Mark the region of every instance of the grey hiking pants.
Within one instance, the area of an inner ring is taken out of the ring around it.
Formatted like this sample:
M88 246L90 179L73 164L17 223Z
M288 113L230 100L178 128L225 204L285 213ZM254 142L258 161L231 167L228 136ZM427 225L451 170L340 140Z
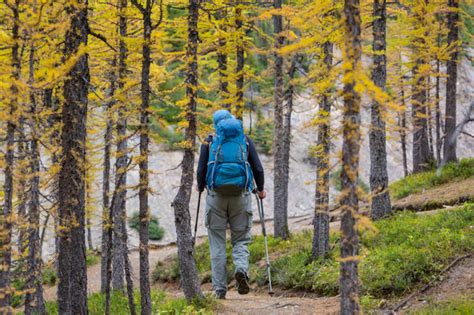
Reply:
M212 284L214 290L222 290L227 291L226 246L226 232L227 224L229 224L231 232L232 256L235 270L243 271L248 274L249 262L248 263L249 254L248 245L251 239L252 214L251 199L251 194L247 193L237 196L224 196L209 190L206 199L206 205L205 224L208 229L212 274Z

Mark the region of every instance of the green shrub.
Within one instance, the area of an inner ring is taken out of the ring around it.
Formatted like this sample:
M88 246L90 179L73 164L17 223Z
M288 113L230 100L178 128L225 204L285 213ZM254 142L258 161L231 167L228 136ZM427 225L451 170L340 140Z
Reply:
M56 283L58 279L56 271L54 267L52 266L48 266L43 269L43 284L47 286L54 286Z
M392 183L389 188L392 198L397 199L403 198L411 194L423 191L425 189L441 185L453 181L465 179L474 176L474 158L467 158L462 160L458 163L449 163L442 168L440 172L435 169L430 171L413 174Z
M162 239L164 235L165 231L164 230L160 225L157 217L153 216L151 216L149 223L149 236L150 240L153 240L158 241ZM129 222L130 227L136 230L137 231L139 231L140 220L139 219L139 214L140 213L136 212L130 217Z
M87 267L93 266L94 265L100 262L100 255L97 254L97 253L90 251L88 251L86 257L86 263Z
M197 300L192 303L188 304L184 298L179 298L179 299L167 297L163 291L157 290L152 290L151 294L152 314L212 314L212 310L217 306L216 302L212 297L207 296L202 300ZM122 315L130 314L127 296L117 291L113 291L111 295L110 313L116 315ZM88 296L88 302L89 314L96 314L100 315L105 313L105 294L95 293ZM47 314L58 314L57 306L57 302L46 302ZM134 298L137 313L140 313L140 295L138 291L135 291Z

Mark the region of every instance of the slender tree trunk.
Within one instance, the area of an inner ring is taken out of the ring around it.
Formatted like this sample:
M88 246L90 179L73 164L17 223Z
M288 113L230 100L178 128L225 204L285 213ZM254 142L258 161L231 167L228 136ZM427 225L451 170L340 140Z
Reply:
M26 163L27 148L26 143L25 130L25 126L24 117L20 117L19 120L17 140L18 138L18 156L20 172L20 176L18 180L18 216L16 220L16 224L14 224L18 226L18 249L20 260L24 260L25 256L24 257L27 244L27 232L25 227L27 224L27 215L26 211L28 194L27 193L27 185L26 181L28 168L25 163Z
M330 131L330 115L332 104L331 89L321 95L319 112L318 139L317 145L319 149L316 158L316 182L315 205L315 210L313 222L314 228L312 247L312 259L314 260L320 257L324 257L329 251L329 224L330 220L329 209L329 191L330 187L329 180ZM323 61L328 73L331 71L333 60L333 43L327 40L323 45Z
M361 313L358 300L359 290L358 267L359 239L356 227L356 216L358 212L358 197L357 192L359 169L360 127L360 107L361 97L355 89L355 72L360 71L361 49L360 4L358 0L344 0L345 44L345 67L343 96L344 100L343 115L343 136L341 181L342 185L341 208L341 260L340 277L341 299L341 315Z
M135 315L136 313L135 305L134 300L133 286L132 273L131 266L128 254L128 248L129 247L125 246L124 255L124 267L125 275L127 286L127 294L130 312L131 315ZM128 244L128 237L126 224L126 220L122 220L122 232L123 244Z
M440 97L440 61L437 57L436 64L436 70L437 76L436 74L435 95L436 100L435 107L435 118L436 150L436 159L438 164L442 163L441 162L441 151L442 147L441 130L441 120ZM440 46L440 35L438 41L438 46Z
M12 97L8 105L8 112L6 136L5 162L3 196L4 201L3 208L3 216L1 220L2 228L0 250L1 248L0 295L0 312L11 314L11 290L10 285L11 257L12 219L13 193L14 150L15 124L15 117L18 95L18 89L16 83L20 78L20 65L19 46L18 42L19 38L19 5L20 1L16 0L12 5L13 24L12 29L12 38L13 42L12 51L12 81L10 89Z
M114 58L111 65L112 69L110 75L109 100L106 104L105 112L106 120L106 128L104 138L104 160L103 181L102 204L103 209L102 212L102 229L101 252L101 292L106 292L107 276L107 261L109 258L107 255L108 247L112 245L108 243L108 231L111 227L111 224L108 220L108 214L110 206L110 170L111 164L110 159L113 123L111 109L114 103L113 97L114 97L116 85L115 84L116 77L115 75L116 59Z
M115 201L113 207L113 231L112 268L112 286L114 290L124 291L125 254L127 250L127 243L124 243L125 236L122 234L127 231L123 229L124 224L126 226L125 220L126 216L126 199L127 191L126 186L127 180L128 148L126 130L127 132L127 121L126 114L127 110L124 103L121 100L118 112L118 118L116 127L117 141L117 154L115 167L116 177L114 193ZM120 38L119 43L118 80L118 90L123 94L127 66L126 62L127 58L127 49L125 39L127 32L127 18L125 14L128 3L128 0L119 0L119 34Z
M289 237L289 233L287 213L287 196L288 182L283 168L284 162L284 145L285 140L283 98L284 85L283 74L283 57L279 54L278 49L282 47L284 43L284 37L280 34L283 30L283 17L280 15L273 15L273 21L275 38L274 57L275 57L274 72L275 77L274 80L274 136L273 146L274 156L274 236L286 239ZM274 9L281 9L282 4L282 0L273 0Z
M403 164L404 174L405 177L408 176L408 164L407 157L406 134L407 129L406 120L406 101L404 87L404 78L400 77L400 81L401 98L401 102L403 106L403 110L400 114L399 120L400 134L400 138L402 153ZM401 57L400 59L400 64L401 62ZM400 66L401 68L401 63Z
M36 99L33 90L30 93L30 104L31 102L30 113L31 117L29 121L31 133L30 148L30 163L29 168L31 173L29 183L29 207L28 244L28 253L27 270L28 274L26 286L27 292L25 296L25 314L45 314L45 304L43 296L42 277L42 264L39 232L40 228L40 155L38 145L38 132L37 127L38 123ZM35 46L31 43L29 61L29 85L33 84L34 79Z
M448 14L447 26L449 30L448 37L448 45L452 45L454 49L447 63L446 97L445 120L445 136L443 158L444 163L457 161L456 146L457 148L457 140L455 136L456 122L456 102L457 80L458 45L459 29L458 30L459 16L459 0L448 0L448 5L451 10Z
M240 0L237 0L237 5L235 11L235 20L237 37L236 48L236 62L237 60L236 69L236 100L234 112L236 117L242 121L244 109L244 65L245 61L244 50L244 40L243 21L242 10Z
M428 106L427 102L426 85L427 79L424 73L421 72L420 68L427 63L425 55L425 52L418 52L417 58L413 70L415 81L412 88L412 110L413 132L413 159L413 172L416 173L429 169L429 165L433 158L430 152L428 134L427 107ZM424 10L417 14L417 25L424 25L426 22L426 10ZM429 35L427 30L424 35L417 38L419 48L420 47L425 47L426 45L425 37Z
M426 106L427 117L428 135L428 139L430 154L433 158L434 154L434 150L433 131L432 113L431 98L431 77L429 74L427 77L426 93L427 97L427 108Z
M76 56L78 50L81 45L87 45L88 27L87 13L88 9L88 0L78 1L78 6L69 5L65 10L70 16L70 26L66 33L64 47L64 54L65 60L73 56L78 59L69 72L64 82L62 118L63 128L61 135L62 153L62 159L59 174L59 217L61 228L59 232L59 254L58 258L59 266L58 274L59 278L58 291L58 313L63 314L87 314L87 283L85 230L85 163L87 106L88 102L88 85L89 79L88 56L85 54Z
M230 105L228 85L227 64L227 41L225 35L227 28L224 21L221 20L225 20L227 15L227 11L224 7L218 14L217 19L221 21L221 24L219 31L218 44L217 58L219 75L219 89L221 97L223 104L221 105L225 108L230 109Z
M388 181L386 143L385 121L383 117L383 104L374 101L371 106L371 126L369 134L370 152L371 167L370 170L370 183L372 196L371 201L371 215L372 219L379 219L391 213L391 205L388 187ZM384 91L386 87L386 65L387 61L386 54L386 0L374 0L373 7L373 14L374 18L373 25L373 52L374 50L373 60L372 79L377 87L378 86Z
M151 52L150 48L151 42L152 23L151 18L152 5L150 0L147 0L147 4L143 16L144 43L142 47L141 99L140 118L140 147L139 178L140 182L139 191L139 218L140 222L139 233L140 247L139 245L140 267L140 283L141 305L141 314L151 314L151 302L149 272L149 250L148 246L149 236L149 226L150 216L148 200L149 182L148 157L149 159L149 108L150 86L149 79L151 60Z
M194 173L194 154L196 139L196 129L197 127L196 116L198 81L198 70L197 53L199 36L198 35L199 0L189 0L188 10L188 35L186 59L187 57L186 96L188 101L185 118L188 124L185 130L185 140L187 145L184 151L182 163L182 171L180 185L178 192L172 204L174 209L178 251L179 264L184 294L188 302L196 298L201 299L203 295L200 288L200 281L194 257L194 243L191 230L191 221L189 209Z

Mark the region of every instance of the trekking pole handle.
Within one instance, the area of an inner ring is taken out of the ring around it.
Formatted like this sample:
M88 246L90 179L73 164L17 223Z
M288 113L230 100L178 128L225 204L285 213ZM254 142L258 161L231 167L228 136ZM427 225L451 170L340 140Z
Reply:
M194 235L194 239L195 241L197 236L197 232L199 217L199 213L201 200L201 196L202 192L200 191L198 196L198 200L197 211L195 223Z

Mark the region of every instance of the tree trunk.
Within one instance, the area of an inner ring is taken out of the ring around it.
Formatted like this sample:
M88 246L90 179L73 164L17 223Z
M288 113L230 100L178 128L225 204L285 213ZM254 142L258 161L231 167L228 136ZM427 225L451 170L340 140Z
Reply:
M412 109L413 131L413 150L412 154L413 166L413 172L415 173L427 170L433 158L430 153L428 134L427 109L428 106L427 101L426 88L425 90L427 80L425 74L421 72L420 68L427 63L424 56L425 53L420 52L417 56L413 70L413 74L415 81L412 88ZM423 10L416 15L417 23L415 26L426 24L426 10ZM427 31L423 36L419 36L414 40L418 41L417 47L422 50L426 45L425 37L429 35Z
M403 110L400 114L399 120L400 134L400 138L402 153L403 164L404 174L405 177L408 176L408 166L407 157L406 134L407 129L406 120L406 101L404 87L404 77L400 77L401 102L403 106ZM400 69L401 67L401 55L400 57Z
M436 72L435 95L436 100L435 107L435 118L436 150L436 158L438 165L441 163L441 151L442 147L441 130L441 121L440 98L440 61L437 57L436 64ZM440 45L440 35L438 41L438 48Z
M371 126L369 134L370 152L371 167L370 170L370 182L372 198L371 199L371 215L372 219L379 219L388 215L391 211L391 205L388 187L388 181L386 143L385 121L383 117L383 104L374 101L371 106ZM373 7L373 14L374 18L373 25L373 58L372 79L377 87L378 86L384 91L386 87L386 65L387 61L386 54L386 0L374 0Z
M197 51L199 38L198 33L199 0L189 0L188 30L187 51L186 56L187 60L186 91L186 95L188 102L186 110L186 120L188 124L185 130L185 140L187 145L184 151L182 163L182 171L180 185L178 192L172 204L174 209L178 251L179 264L183 291L188 302L196 298L201 299L203 295L200 288L200 281L194 257L194 243L191 230L191 221L189 209L194 173L194 154L196 139L196 116L198 81L198 72Z
M106 120L106 128L104 138L104 158L103 181L102 204L102 228L101 251L101 292L106 292L107 276L107 261L109 258L107 255L108 247L112 245L108 243L108 231L111 227L111 224L108 220L108 215L110 204L110 200L109 196L110 192L110 170L111 164L110 159L113 123L111 109L114 103L113 99L115 92L115 75L116 59L114 58L111 65L112 69L110 75L110 84L108 96L109 100L106 104L105 112Z
M134 300L133 286L132 273L131 266L128 254L128 237L126 223L126 217L122 222L122 232L123 244L125 244L124 257L124 267L125 275L127 286L127 294L130 312L131 315L135 315L136 313L135 305Z
M227 64L227 41L225 35L227 28L224 21L221 20L226 19L227 14L227 10L223 7L222 11L217 13L217 19L221 21L218 40L218 46L217 57L219 76L219 88L220 94L222 101L222 106L225 108L230 109L230 105L228 85Z
M70 26L66 33L64 45L64 60L74 57L78 59L69 72L64 82L62 119L63 127L61 136L62 152L62 159L59 174L59 217L61 228L59 232L59 254L58 258L59 268L58 273L59 281L57 293L58 297L58 313L63 314L87 314L87 283L85 230L85 163L87 107L88 101L88 85L89 79L88 56L84 54L77 57L77 51L81 45L87 45L88 27L87 13L88 11L87 0L79 1L80 6L67 6L66 11L70 16Z
M123 226L127 224L125 223L126 213L126 199L127 191L126 186L127 180L128 148L126 131L127 131L126 105L120 100L118 111L118 118L116 127L117 141L117 154L115 168L115 190L114 188L115 201L113 207L113 231L112 268L112 288L124 292L125 253L127 250L127 243L124 243L124 231ZM120 93L123 93L127 66L126 62L127 56L127 48L124 39L127 34L127 18L125 14L128 3L127 0L119 0L119 50L118 73L118 88Z
M11 258L12 218L13 196L13 181L14 159L15 118L18 90L16 83L20 78L20 65L19 46L18 42L19 38L19 5L20 1L16 0L11 7L13 16L12 37L13 42L12 51L12 81L10 89L12 97L8 105L8 112L7 121L5 159L4 184L3 191L4 193L3 216L1 220L2 228L0 249L2 254L1 259L0 288L0 312L9 314L12 312L11 305L11 291L10 284Z
M274 122L274 139L273 143L274 159L274 236L286 239L289 237L289 233L287 213L287 203L288 179L283 168L285 156L284 152L285 142L283 99L284 82L283 77L283 58L278 51L284 44L284 37L280 34L283 30L283 19L281 15L273 15L274 33L276 37L274 51L275 62L274 67ZM273 4L275 9L281 9L282 4L282 0L274 0Z
M456 102L457 80L458 45L458 40L459 32L458 28L459 18L459 0L448 0L448 6L452 11L448 12L447 26L449 30L447 40L449 45L453 46L454 51L452 53L447 63L446 97L445 120L445 129L444 154L443 159L444 163L457 161L456 146L457 148L457 140L455 136L456 122Z
M329 191L330 187L329 178L330 131L330 114L332 105L331 90L323 92L320 101L320 106L318 116L319 123L318 128L318 143L317 141L318 151L316 157L316 182L315 205L315 210L313 222L314 228L312 247L312 259L315 260L320 257L324 257L329 252L329 224L330 220L329 209ZM333 60L333 43L328 41L323 44L323 61L328 73L331 71Z
M45 304L43 296L42 277L42 263L39 231L40 227L40 155L38 145L38 132L37 128L38 121L36 100L33 90L30 91L30 103L31 103L29 124L31 133L30 148L29 152L30 160L29 198L28 243L27 277L26 288L27 292L25 296L25 314L45 314ZM31 43L29 61L29 78L30 90L34 80L35 46Z
M341 207L341 260L340 277L341 299L341 314L358 314L360 310L358 295L359 295L358 262L359 246L359 239L356 227L356 216L358 212L358 186L360 135L360 109L361 97L355 89L355 77L360 70L361 50L361 44L360 7L359 0L344 0L345 40L345 66L343 96L344 100L343 115L343 137L341 182L342 186Z
M26 167L26 161L27 149L25 133L25 126L24 117L19 117L19 124L17 128L18 132L17 136L18 142L18 163L20 170L20 175L18 181L18 216L16 220L16 224L14 224L18 226L18 245L19 259L24 260L25 256L25 252L27 244L27 232L25 228L27 225L27 215L26 211L28 194L27 193L28 188L27 187L26 178L28 177L27 173L28 167Z
M235 106L234 113L237 118L241 120L243 119L244 103L244 90L244 65L245 61L244 50L244 45L243 22L242 10L240 0L237 0L237 5L235 11L235 19L237 39L236 40L236 74L236 101Z
M139 219L140 221L139 232L140 280L141 308L141 314L151 314L151 301L149 271L149 250L148 246L149 236L149 226L150 216L148 200L149 182L148 170L149 146L149 104L150 88L149 79L151 60L151 50L150 50L152 26L151 16L152 6L151 1L147 0L147 4L143 16L144 43L142 47L141 99L140 118L140 146L139 179L140 183L139 188Z

